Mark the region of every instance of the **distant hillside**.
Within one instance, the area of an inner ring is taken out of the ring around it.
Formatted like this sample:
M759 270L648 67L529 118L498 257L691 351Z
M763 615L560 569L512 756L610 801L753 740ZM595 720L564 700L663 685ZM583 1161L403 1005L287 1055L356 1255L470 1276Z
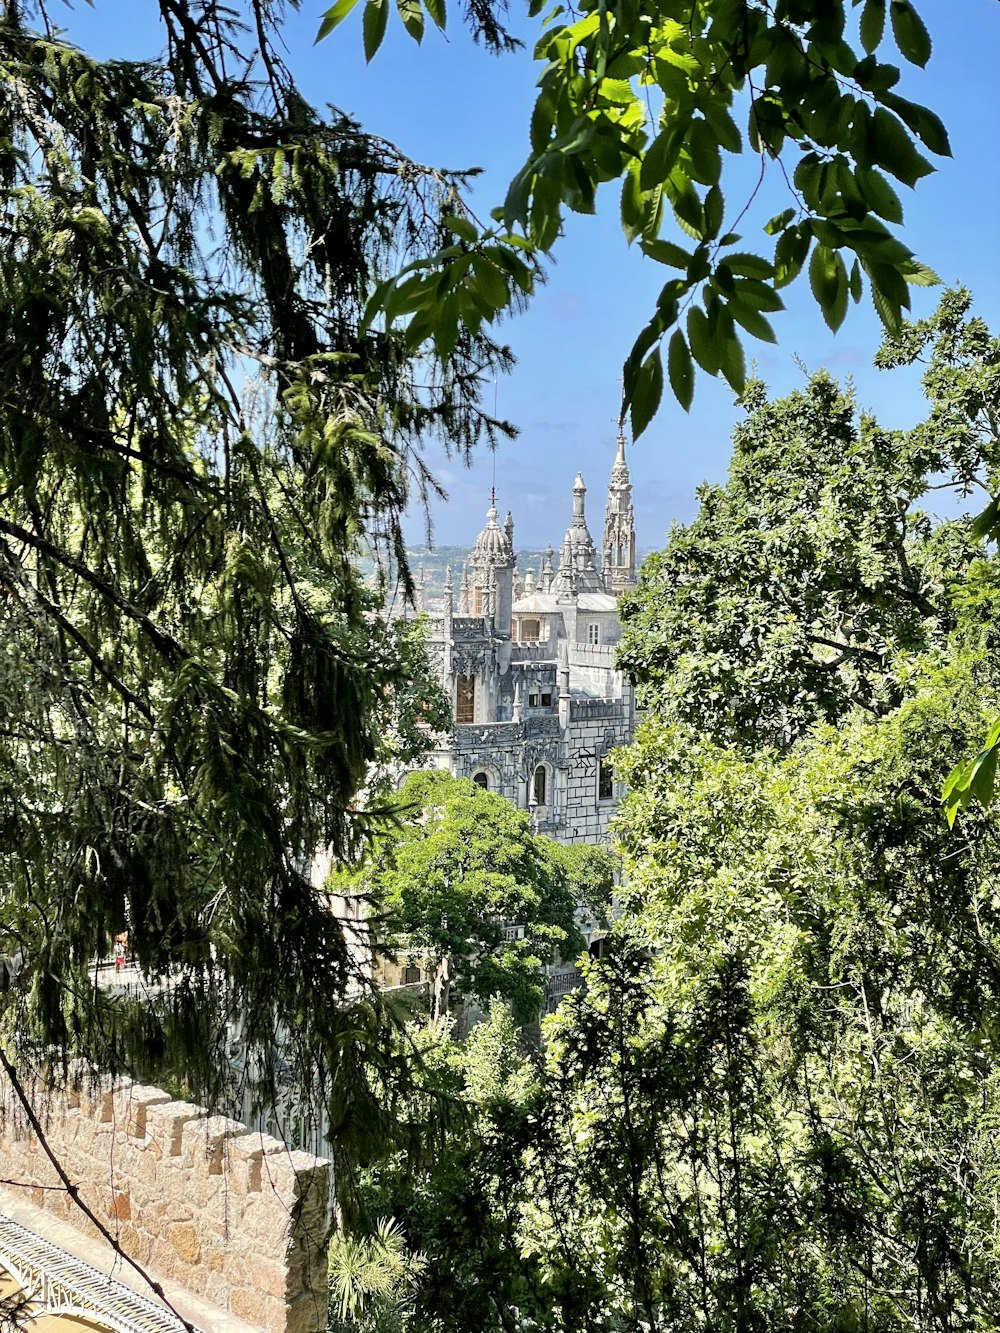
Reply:
M470 550L469 546L443 545L432 548L421 546L407 548L407 557L415 579L419 582L421 567L424 572L426 596L434 598L442 596L445 586L445 576L448 565L452 567L453 585L457 593L462 571ZM545 551L524 549L516 552L516 567L523 578L530 567L536 574ZM558 551L553 563L558 568Z

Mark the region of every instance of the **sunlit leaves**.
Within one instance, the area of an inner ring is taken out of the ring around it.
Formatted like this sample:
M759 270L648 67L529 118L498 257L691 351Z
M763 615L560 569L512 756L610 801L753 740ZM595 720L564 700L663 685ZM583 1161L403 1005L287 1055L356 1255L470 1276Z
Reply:
M838 328L867 276L874 305L887 328L898 328L908 285L931 274L885 228L903 225L903 207L888 178L912 186L934 169L916 143L941 156L949 152L947 133L936 114L892 92L900 71L878 57L885 43L893 41L907 61L922 67L930 56L930 38L911 0L832 0L763 6L734 4L732 0L668 0L647 13L630 0L586 0L580 10L556 8L544 18L535 53L541 69L530 129L531 154L509 189L498 220L541 255L555 247L568 211L594 212L601 184L619 181L621 225L628 243L639 243L649 259L681 271L686 282L673 308L662 304L648 326L659 329L654 342L625 361L624 402L646 420L648 354L683 319L687 352L707 371L740 385L744 357L739 331L770 340L774 332L763 316L781 308L774 294L808 269L811 289L830 328ZM774 251L743 250L735 264L727 255L734 218L747 212L747 198L725 199L724 153L740 153L745 143L733 109L748 92L746 143L761 156L762 170L781 158L779 186L788 192L787 205L762 226ZM366 53L381 32L372 19ZM422 0L401 0L411 14ZM686 394L691 380L676 377ZM349 1L339 0L327 21Z
M365 319L367 327L399 327L406 347L415 352L425 343L431 345L438 357L450 357L461 337L476 336L533 292L537 269L533 255L522 238L490 232L481 234L469 218L460 214L447 214L441 225L456 238L429 258L414 262L375 289L366 306Z
M979 753L969 760L960 762L951 772L943 785L942 797L949 826L953 826L958 814L976 800L984 807L988 807L994 799L998 757L1000 753L1000 719L991 728Z
M317 42L329 35L350 13L357 6L358 0L337 0L337 3L325 12L316 38Z

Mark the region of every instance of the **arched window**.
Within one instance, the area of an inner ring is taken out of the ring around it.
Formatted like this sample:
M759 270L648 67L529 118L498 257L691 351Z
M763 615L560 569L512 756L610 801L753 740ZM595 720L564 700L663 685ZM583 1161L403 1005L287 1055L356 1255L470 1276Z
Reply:
M534 772L533 785L534 800L537 805L543 806L546 804L547 790L547 777L545 765L539 765Z
M484 790L489 790L489 781L488 776L484 771L480 771L473 775L472 781L478 786Z
M403 976L403 984L407 985L419 983L422 979L421 970L418 966L410 964L405 968Z

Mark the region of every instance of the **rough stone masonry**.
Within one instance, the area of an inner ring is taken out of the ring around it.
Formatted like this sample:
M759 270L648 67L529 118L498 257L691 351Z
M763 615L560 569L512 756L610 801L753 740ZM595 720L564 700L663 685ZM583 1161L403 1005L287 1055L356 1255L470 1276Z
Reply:
M118 1080L114 1085L85 1078L76 1086L46 1087L36 1082L28 1093L47 1142L91 1209L116 1236L123 1250L158 1279L165 1279L267 1333L319 1333L327 1327L326 1243L329 1225L329 1162L288 1148L279 1141L189 1103L175 1101L159 1089ZM91 1236L97 1231L64 1190L9 1083L0 1075L0 1153L5 1175L25 1183L31 1203Z

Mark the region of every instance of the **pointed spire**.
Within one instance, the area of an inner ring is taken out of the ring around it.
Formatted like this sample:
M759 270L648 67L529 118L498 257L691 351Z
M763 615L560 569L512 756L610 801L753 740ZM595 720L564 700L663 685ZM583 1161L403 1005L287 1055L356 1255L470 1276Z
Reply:
M625 453L625 439L623 421L619 420L617 447L609 485L602 544L604 585L607 591L616 595L635 585L635 565L636 561L634 516L631 481Z

